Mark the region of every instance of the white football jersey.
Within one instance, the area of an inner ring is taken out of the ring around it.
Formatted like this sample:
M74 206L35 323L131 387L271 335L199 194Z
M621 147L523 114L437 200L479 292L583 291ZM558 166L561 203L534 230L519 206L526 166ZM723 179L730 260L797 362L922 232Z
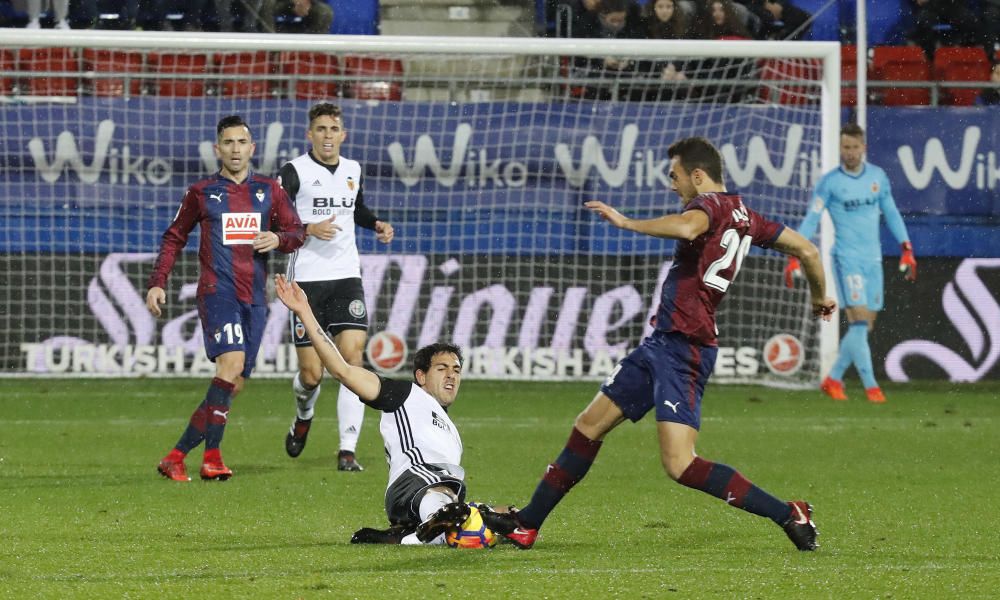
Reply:
M380 431L383 438L389 469L389 487L403 473L422 464L436 464L445 468L458 479L464 479L464 472L460 466L463 450L462 440L456 427L443 407L429 394L415 384L411 384L411 390L403 404L391 412L383 412L380 423Z
M303 225L319 222L335 216L334 223L341 228L330 240L323 240L309 235L305 242L291 257L288 264L288 278L297 281L326 281L360 277L360 259L356 244L354 211L361 180L362 171L359 163L341 156L335 172L331 173L328 167L319 163L307 153L290 161L299 179L299 189L293 201Z

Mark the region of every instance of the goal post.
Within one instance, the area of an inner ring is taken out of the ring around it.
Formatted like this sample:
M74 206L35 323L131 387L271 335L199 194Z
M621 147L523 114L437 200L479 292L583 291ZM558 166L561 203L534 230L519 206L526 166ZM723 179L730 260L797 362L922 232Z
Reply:
M209 373L193 298L197 264L195 235L169 282L167 314L156 321L143 308L144 283L162 235L187 186L218 168L212 148L216 120L236 112L250 122L257 145L254 168L268 175L307 149L307 110L319 100L341 104L348 136L341 153L363 163L366 204L396 228L396 240L386 247L364 231L358 237L372 333L385 330L403 337L411 349L442 338L465 348L469 377L550 380L603 377L648 331L675 243L616 230L584 211L582 201L597 197L636 217L650 217L680 209L666 177L666 147L679 138L703 134L723 150L729 189L742 193L751 208L794 227L803 219L818 175L836 165L840 119L839 44L827 42L678 41L221 34L158 32L0 30L1 129L5 165L0 175L0 375L173 376ZM810 315L805 284L786 290L778 253L753 250L719 311L720 347L716 380L796 387L816 384L836 352L837 325L821 327ZM286 375L295 368L284 308L273 302L256 375ZM275 256L270 269L281 271L285 257ZM829 263L829 235L823 234L824 258Z

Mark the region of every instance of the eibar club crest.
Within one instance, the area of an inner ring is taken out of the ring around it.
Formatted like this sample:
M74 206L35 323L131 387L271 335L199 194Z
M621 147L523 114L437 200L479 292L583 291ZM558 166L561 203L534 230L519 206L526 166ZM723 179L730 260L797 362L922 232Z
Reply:
M263 202L265 197L265 193L263 189L258 189L255 194L258 202Z

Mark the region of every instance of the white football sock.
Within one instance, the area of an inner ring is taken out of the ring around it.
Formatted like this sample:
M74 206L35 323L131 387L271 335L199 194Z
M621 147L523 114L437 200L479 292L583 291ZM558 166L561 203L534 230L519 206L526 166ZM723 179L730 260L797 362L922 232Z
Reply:
M337 407L339 434L339 450L355 452L357 445L364 417L365 406L356 394L341 383L338 394Z
M431 490L426 492L420 502L418 512L421 522L423 522L442 507L450 503L455 501L454 497L444 492Z
M298 419L307 420L314 418L314 407L320 393L321 385L311 389L306 388L302 383L300 379L300 375L297 373L293 380L293 391L295 396Z
M441 545L445 544L445 534L441 534L434 539L425 544L418 539L415 533L410 533L402 538L400 542L401 545Z

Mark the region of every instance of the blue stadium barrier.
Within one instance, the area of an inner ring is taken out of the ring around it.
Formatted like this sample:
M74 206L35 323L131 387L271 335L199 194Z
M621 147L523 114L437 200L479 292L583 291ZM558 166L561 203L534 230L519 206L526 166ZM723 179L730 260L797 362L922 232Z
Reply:
M330 34L359 35L377 35L379 31L379 5L378 0L325 0L334 9L334 19L330 29Z

